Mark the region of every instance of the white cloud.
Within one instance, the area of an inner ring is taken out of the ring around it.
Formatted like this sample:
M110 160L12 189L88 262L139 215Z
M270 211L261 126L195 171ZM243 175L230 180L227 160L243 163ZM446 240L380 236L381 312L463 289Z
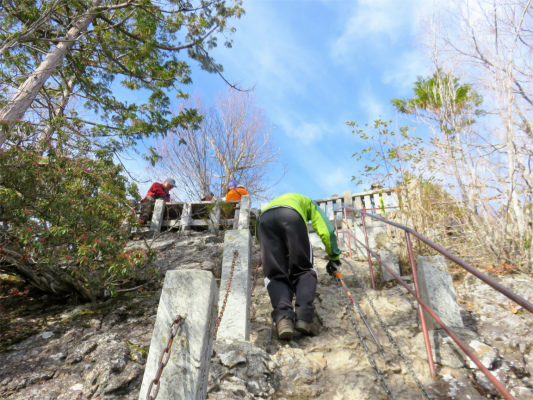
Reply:
M320 56L308 42L306 37L299 32L297 26L281 15L281 7L274 7L268 2L251 1L245 4L246 14L237 24L237 32L234 37L235 43L232 50L222 49L216 58L221 60L223 65L242 81L244 87L254 85L268 97L275 99L283 98L287 93L294 94L305 94L309 89L308 82L319 81L321 75L319 66L321 62Z
M287 135L289 137L298 140L299 143L305 145L309 145L322 139L326 135L331 133L331 129L325 121L303 122L297 122L292 119L290 121L284 117L280 117L278 120L279 126Z
M374 97L369 95L364 95L359 104L362 111L364 111L368 121L373 121L381 116L384 116L385 112L391 107L387 104L384 104L383 101Z
M354 184L351 179L351 174L347 173L347 169L337 165L331 169L326 170L324 169L317 171L317 180L320 182L323 192L330 196L334 194L342 195L345 190L349 190Z
M382 74L382 81L387 84L392 84L401 89L405 89L412 88L414 82L418 76L425 75L429 72L427 56L420 51L416 50L402 52L398 57L391 60L391 62Z
M396 0L358 0L346 13L343 19L342 30L331 46L331 52L333 57L346 62L363 47L388 47L390 43L400 46L419 32L420 28L420 17L430 14L443 4L446 0L433 0L432 2L425 0L400 1Z

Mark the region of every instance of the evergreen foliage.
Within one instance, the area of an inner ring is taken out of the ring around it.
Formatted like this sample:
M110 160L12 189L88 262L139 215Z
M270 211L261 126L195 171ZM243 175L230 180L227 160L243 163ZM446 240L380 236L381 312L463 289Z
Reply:
M21 276L43 290L59 294L75 293L85 299L95 299L105 286L112 289L117 281L134 276L136 271L154 258L151 252L126 250L127 232L122 229L123 224L135 225L136 221L127 198L138 198L136 187L127 183L122 168L113 164L116 157L142 139L165 136L170 129L193 128L202 120L195 109L184 109L176 116L170 110L171 97L188 98L182 86L192 83L190 61L198 62L202 70L221 74L222 68L208 53L218 45L217 35L223 35L227 48L232 46L226 35L234 30L226 23L229 18L241 18L243 1L206 0L186 1L53 0L49 1L9 0L0 2L0 226L0 271ZM154 163L159 156L152 150L149 160Z

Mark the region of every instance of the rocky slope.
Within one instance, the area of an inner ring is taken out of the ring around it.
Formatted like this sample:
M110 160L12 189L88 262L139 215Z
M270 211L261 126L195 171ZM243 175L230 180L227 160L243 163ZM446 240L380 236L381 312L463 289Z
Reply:
M75 306L32 292L19 296L11 294L2 296L0 371L0 397L7 399L137 399L159 298L159 283L155 282L132 291L123 292L105 302ZM320 335L312 338L297 335L291 342L278 341L274 333L271 347L267 349L270 326L270 304L263 282L257 248L254 252L255 284L252 300L252 335L249 343L215 343L208 399L386 399L387 395L366 358L345 306L345 295L325 272L325 260L318 250L315 259L319 275L319 283L316 305L323 327ZM358 316L349 309L377 366L382 372L396 399L421 399L425 398L378 322L369 303L370 299L432 399L466 399L499 398L492 386L465 358L445 336L437 332L431 333L439 377L435 382L429 377L415 303L397 286L377 291L368 290L367 299L345 264L342 270L353 295L360 304L386 353L386 358L381 355ZM457 332L481 357L483 362L512 392L517 399L533 399L533 317L470 277L456 286L466 328ZM155 266L162 278L169 268L197 268L209 270L219 279L222 251L222 241L214 236L192 232L184 235L171 234L161 237L154 246L161 253ZM504 284L527 298L533 299L533 285L531 277L504 278ZM362 282L368 285L366 264L353 262L357 275Z

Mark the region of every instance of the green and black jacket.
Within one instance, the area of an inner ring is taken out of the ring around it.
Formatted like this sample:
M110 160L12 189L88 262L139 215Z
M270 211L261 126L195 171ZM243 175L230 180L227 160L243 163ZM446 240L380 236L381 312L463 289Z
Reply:
M330 260L338 260L340 256L341 252L337 245L337 240L334 228L325 214L318 204L306 196L295 193L287 193L276 198L269 202L265 209L262 210L262 213L270 209L280 207L285 207L292 208L300 214L307 226L310 220L315 231L319 236L325 246L326 251L329 256Z

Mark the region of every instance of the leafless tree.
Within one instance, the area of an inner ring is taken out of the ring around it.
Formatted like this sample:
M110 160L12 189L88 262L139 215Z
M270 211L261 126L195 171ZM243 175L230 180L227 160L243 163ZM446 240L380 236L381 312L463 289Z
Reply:
M182 106L182 109L196 109L204 117L196 129L181 129L173 131L165 138L159 139L154 147L162 158L151 171L154 178L163 179L167 176L175 177L180 191L186 199L197 200L204 194L212 192L216 195L225 196L227 189L227 184L232 179L245 186L251 195L257 198L263 198L268 190L285 172L281 168L276 176L276 167L279 155L279 149L274 149L271 140L272 126L256 103L254 94L250 92L240 92L229 88L219 94L211 107L207 107L200 98L195 98Z
M470 110L464 110L456 99L457 94L442 81L436 86L441 108L435 111L440 119L438 124L428 120L427 115L418 114L433 130L432 144L443 150L438 153L442 174L453 178L463 204L470 210L471 229L486 251L496 257L499 262L523 266L528 272L533 258L532 248L533 144L533 71L531 63L533 56L533 12L531 0L515 0L504 2L492 0L463 0L450 3L448 8L428 21L428 48L436 68L469 83L473 89L482 95L485 114L482 119Z

